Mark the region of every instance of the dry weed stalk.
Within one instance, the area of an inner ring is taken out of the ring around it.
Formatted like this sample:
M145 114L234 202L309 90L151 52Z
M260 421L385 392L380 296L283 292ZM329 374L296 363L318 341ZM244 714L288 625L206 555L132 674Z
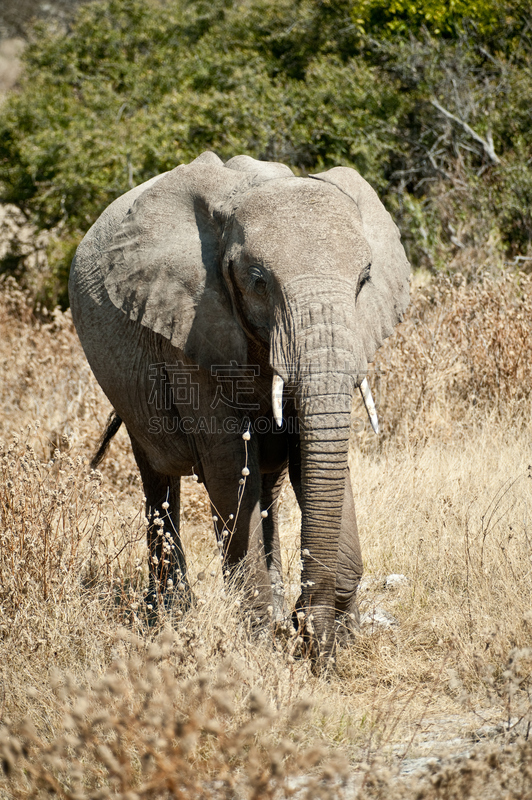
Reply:
M404 439L450 436L453 428L466 428L486 414L496 412L501 420L517 426L529 420L532 391L532 338L529 333L532 316L532 275L508 275L501 279L485 278L481 283L467 284L458 274L451 278L441 277L415 293L404 323L379 352L376 368L379 379L379 410L386 436L400 436Z
M196 605L186 617L170 619L174 633L147 630L142 612L147 576L141 489L126 438L118 435L100 473L90 473L87 463L110 408L86 366L68 314L35 315L28 297L9 281L0 288L0 357L5 376L0 388L0 474L0 735L9 774L0 779L0 798L61 797L185 797L305 797L347 797L492 798L531 796L531 752L527 737L531 706L530 610L531 582L529 412L532 371L527 332L532 290L529 277L469 286L445 281L420 291L401 332L384 350L379 410L386 434L381 440L360 435L350 457L368 578L360 598L363 612L381 605L398 620L395 626L360 635L351 647L338 653L338 673L327 681L310 677L306 663L294 660L282 641L275 646L249 638L239 610L239 598L224 590L208 500L199 485L184 480L184 540L191 576L199 576ZM488 746L471 761L464 758L436 765L428 778L397 781L397 764L418 754L419 741L454 714L459 735L489 723L501 725L502 743ZM299 574L298 511L288 490L282 506L284 559L291 599L296 596ZM339 748L350 760L356 781L342 789L344 770L336 761L314 769L311 754L315 744ZM405 573L409 582L392 592L383 589L383 578L391 572ZM311 694L319 700L305 717L292 714ZM233 707L222 707L228 692Z
M54 675L54 691L65 712L60 730L52 741L45 741L27 719L16 725L5 725L0 731L0 750L5 778L3 782L14 800L55 796L75 800L117 798L145 800L171 798L272 798L284 796L292 774L306 775L305 797L331 798L330 784L338 791L341 768L338 760L316 771L326 752L323 747L299 748L293 734L294 725L309 707L302 703L276 713L263 692L248 687L248 677L229 656L222 661L215 672L207 670L204 658L174 631L166 630L150 644L126 631L119 631L115 648L122 653L101 678L88 676L84 685L58 673ZM194 663L194 677L182 678L184 661ZM270 733L274 719L282 719L275 736Z
M55 448L52 459L46 462L36 456L32 432L28 431L22 441L16 435L8 446L0 442L0 600L4 625L12 623L28 603L39 602L55 606L71 602L73 594L77 595L86 588L111 596L118 591L136 597L140 576L133 566L138 560L134 557L137 544L145 535L145 525L138 520L118 518L120 533L111 534L106 528L109 497L101 490L102 476L97 470L89 472L80 455L75 460L68 454L69 440L64 435L62 443L67 449L66 453Z

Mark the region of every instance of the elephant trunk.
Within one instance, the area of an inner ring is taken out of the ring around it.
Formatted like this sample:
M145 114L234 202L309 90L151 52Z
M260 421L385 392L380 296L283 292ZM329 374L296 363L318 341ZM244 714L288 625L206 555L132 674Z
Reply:
M305 617L305 625L315 656L328 657L334 650L334 636L335 593L339 542L348 465L348 450L351 406L354 388L360 381L367 368L365 358L356 344L359 340L353 327L353 308L354 286L339 292L335 281L336 295L323 301L323 287L308 300L294 293L294 302L285 313L272 344L274 349L272 361L275 372L287 381L287 391L295 398L300 426L302 524L301 539L303 569L301 579L301 594L298 605ZM285 342L291 344L288 357Z
M330 654L334 645L334 610L339 541L348 464L348 450L353 381L352 376L331 371L313 375L302 389L299 414L300 430L302 518L301 531L302 570L301 579L301 593L298 604L303 612L310 611L314 619L308 619L307 626L318 652L324 655Z

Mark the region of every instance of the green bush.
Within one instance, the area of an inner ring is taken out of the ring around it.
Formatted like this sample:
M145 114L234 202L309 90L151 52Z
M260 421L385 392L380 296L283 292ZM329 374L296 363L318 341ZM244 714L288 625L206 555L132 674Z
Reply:
M300 3L226 0L98 0L80 7L66 30L42 22L35 25L25 53L25 69L19 86L0 108L0 201L16 204L34 226L68 240L68 246L50 248L54 275L48 297L67 302L64 287L67 254L108 203L131 187L210 148L226 159L239 152L285 162L303 174L339 164L356 167L375 187L398 220L412 263L442 269L457 251L497 241L501 258L529 253L532 231L530 212L532 136L530 123L532 42L524 3L489 0L443 4L436 0L357 0L306 0ZM12 251L4 259L3 270L24 270ZM434 99L448 114L435 108Z

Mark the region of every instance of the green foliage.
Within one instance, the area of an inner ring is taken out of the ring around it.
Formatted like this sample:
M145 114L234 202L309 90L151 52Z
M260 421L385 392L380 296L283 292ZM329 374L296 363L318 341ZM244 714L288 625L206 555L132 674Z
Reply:
M513 10L496 0L427 0L360 0L352 5L351 18L366 31L383 32L391 34L404 33L419 33L422 28L428 29L432 34L453 37L464 28L464 20L484 33L490 33L499 26L507 24L508 13Z
M80 6L67 31L38 23L25 53L25 70L19 87L0 108L0 201L15 203L39 230L50 230L67 244L49 246L52 273L46 297L65 301L66 260L78 240L108 203L132 186L212 148L223 160L239 152L285 162L303 174L339 164L356 167L375 187L398 219L411 260L437 270L459 250L497 240L505 254L528 253L531 241L532 51L526 5L519 0L451 0L447 4L436 0L298 0L245 0L99 0ZM434 99L452 115L445 115L430 102ZM500 163L489 157L490 140Z

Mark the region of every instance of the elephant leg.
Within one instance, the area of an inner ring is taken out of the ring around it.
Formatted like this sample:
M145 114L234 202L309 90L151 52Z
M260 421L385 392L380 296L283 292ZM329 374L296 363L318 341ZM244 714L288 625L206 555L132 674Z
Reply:
M242 474L245 462L245 455L242 438L231 440L216 449L216 458L205 455L202 459L202 468L206 486L216 518L215 526L217 535L222 544L224 578L242 588L253 613L253 622L265 623L270 620L268 608L274 605L272 587L266 560L260 502L261 494L261 479L257 449L252 439L248 446L248 463L249 475Z
M350 475L349 470L346 479L339 546L336 585L335 612L337 639L341 642L346 642L359 628L360 618L356 595L363 571L362 559Z
M141 448L130 435L133 452L140 472L146 499L146 515L149 522L147 534L149 557L149 589L146 601L150 610L155 612L162 597L165 608L170 608L177 600L183 609L188 609L192 601L192 593L188 582L186 563L179 532L180 514L180 478L162 475L153 470Z
M288 471L284 468L278 472L262 474L261 507L262 513L267 512L268 516L262 521L266 561L272 587L274 600L273 609L273 621L282 621L284 614L284 589L279 534L278 499Z

